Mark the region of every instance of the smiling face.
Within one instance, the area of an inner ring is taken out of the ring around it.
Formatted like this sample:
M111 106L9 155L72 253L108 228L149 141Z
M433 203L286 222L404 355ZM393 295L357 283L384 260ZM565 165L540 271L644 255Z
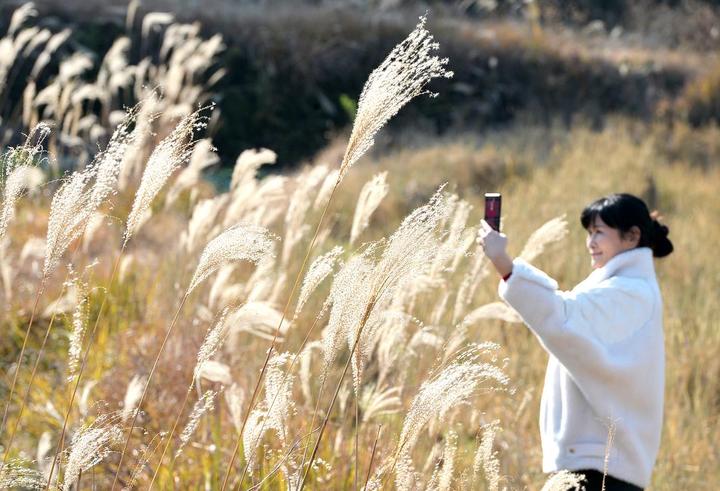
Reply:
M620 231L605 224L598 214L588 228L587 231L586 245L591 256L591 266L595 269L603 267L610 259L620 253L637 247L640 236L639 228L634 226L631 230L622 237Z

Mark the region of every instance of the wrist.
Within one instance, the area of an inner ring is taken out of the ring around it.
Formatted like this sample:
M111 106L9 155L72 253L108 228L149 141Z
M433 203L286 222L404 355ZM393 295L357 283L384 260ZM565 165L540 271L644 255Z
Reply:
M493 264L498 273L501 277L505 277L509 275L512 271L513 267L513 262L509 255L504 251L502 253L493 256L489 258Z

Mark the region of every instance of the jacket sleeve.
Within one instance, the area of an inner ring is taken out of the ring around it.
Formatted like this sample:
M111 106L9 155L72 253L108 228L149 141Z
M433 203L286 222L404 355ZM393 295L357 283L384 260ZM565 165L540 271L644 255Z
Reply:
M607 279L590 288L577 292L559 292L557 282L540 270L517 258L513 263L513 272L508 281L499 283L499 296L517 311L547 351L556 357L582 390L586 376L595 379L604 375L611 377L627 362L622 355L622 341L646 324L651 317L654 299L651 289L644 279L615 276Z

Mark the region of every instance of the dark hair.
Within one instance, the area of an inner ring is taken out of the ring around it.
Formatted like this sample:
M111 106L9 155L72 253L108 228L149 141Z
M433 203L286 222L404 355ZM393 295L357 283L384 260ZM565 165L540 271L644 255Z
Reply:
M664 257L673 252L673 244L668 238L669 229L657 220L657 212L650 213L647 206L642 199L627 193L619 194L612 194L597 200L585 207L581 214L580 220L583 227L587 229L594 223L597 215L610 227L619 230L622 238L634 226L638 227L641 233L638 247L651 247L654 257Z

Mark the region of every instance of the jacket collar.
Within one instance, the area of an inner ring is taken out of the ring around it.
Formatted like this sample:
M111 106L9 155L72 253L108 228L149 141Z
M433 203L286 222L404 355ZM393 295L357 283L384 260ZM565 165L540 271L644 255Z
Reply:
M594 283L599 282L614 276L637 277L647 278L655 276L652 250L648 247L638 247L618 254L609 260L604 266L593 271L587 279Z

